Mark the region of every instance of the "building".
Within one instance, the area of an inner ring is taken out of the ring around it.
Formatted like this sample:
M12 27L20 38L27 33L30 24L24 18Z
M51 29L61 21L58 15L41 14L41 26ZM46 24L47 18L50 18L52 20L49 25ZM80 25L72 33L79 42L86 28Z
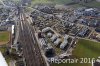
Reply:
M43 33L50 31L51 30L50 27L47 27L43 29L42 32L45 32Z
M97 40L100 41L100 35L99 33L96 37Z
M68 42L67 39L65 42L65 40L61 43L60 48L63 49L67 46Z
M12 35L14 35L15 25L12 25Z
M56 46L62 43L61 38L57 38L57 39L54 43Z
M42 47L47 47L47 45L45 39L42 38L38 40L40 41Z
M97 27L95 30L95 31L100 33L100 27Z
M58 37L57 36L55 33L51 38L50 38L52 42L56 41Z
M83 15L83 13L86 8L84 7L79 8L81 7L78 8L74 10L74 15L79 15L79 16Z
M81 31L80 29L80 32L78 34L79 37L85 37L86 35L87 33L88 35L89 29L87 27L83 27Z
M89 20L88 26L93 27L98 27L99 25L99 21L95 20L91 20L90 22Z
M96 16L98 12L97 13L97 9L93 8L88 8L90 9L85 9L84 14L82 15L87 16Z
M67 35L64 36L64 41L61 43L60 48L63 49L67 46L68 42L68 40L69 36Z
M70 35L65 35L64 38L64 40L68 40L69 36Z
M41 11L45 13L51 14L54 13L54 8L53 4L51 5L38 5L36 8Z
M0 66L8 66L7 62L6 61L1 52L0 53Z
M51 33L47 33L48 38L49 37L52 37L53 34Z
M89 8L81 7L83 8L79 8L75 10L74 11L74 15L79 16L83 16L81 15L86 16L91 16L96 17L94 16L99 16L99 10L95 8Z
M0 31L5 31L9 28L7 26L0 26Z
M51 47L49 43L48 45L49 46L45 48L45 55L48 57L53 57L55 54L55 52L52 46Z

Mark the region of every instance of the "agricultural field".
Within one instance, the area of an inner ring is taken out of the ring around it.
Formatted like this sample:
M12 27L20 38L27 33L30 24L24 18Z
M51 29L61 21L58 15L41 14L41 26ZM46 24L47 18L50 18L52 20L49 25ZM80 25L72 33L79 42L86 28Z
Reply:
M81 3L77 4L79 3L76 4L72 3L74 4L70 4L74 1L70 0L32 0L32 4L36 4L40 3L45 4L49 3L56 4L69 4L74 7L84 7L82 6L89 7L95 7L99 8L100 6L100 2L94 1L87 3Z
M73 56L71 57L79 59L82 58L92 58L90 59L94 58L97 59L100 55L100 43L95 42L87 40L82 39L81 38L78 42L76 47L74 51L73 52ZM67 63L68 64L54 64L51 66L92 66L92 64L90 63L75 63L71 64Z
M95 7L100 8L100 2L94 1L87 3L83 3L83 5L90 7Z
M66 4L72 2L71 0L32 0L33 2L32 1L33 4L40 3L48 3L61 4Z
M5 31L6 32L0 32L0 45L5 44L8 42L9 42L10 38L10 33Z

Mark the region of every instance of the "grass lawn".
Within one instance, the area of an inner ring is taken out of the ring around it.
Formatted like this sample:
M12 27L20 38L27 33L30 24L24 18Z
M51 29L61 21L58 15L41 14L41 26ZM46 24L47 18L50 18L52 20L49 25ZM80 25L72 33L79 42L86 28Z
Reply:
M10 39L10 33L5 31L6 32L0 32L0 45L1 45L8 42Z
M3 54L5 52L7 48L5 47L0 47L0 50Z
M100 43L94 42L88 40L80 39L75 50L73 51L73 55L77 57L83 57L96 58L99 56L100 56ZM83 55L83 53L84 53L84 54Z
M76 47L74 51L73 52L73 57L75 58L79 58L77 59L82 58L98 58L100 55L100 43L95 42L87 40L82 39L81 38L78 42ZM84 64L76 63L78 64L73 63L75 64L54 64L51 66L93 66L89 63Z

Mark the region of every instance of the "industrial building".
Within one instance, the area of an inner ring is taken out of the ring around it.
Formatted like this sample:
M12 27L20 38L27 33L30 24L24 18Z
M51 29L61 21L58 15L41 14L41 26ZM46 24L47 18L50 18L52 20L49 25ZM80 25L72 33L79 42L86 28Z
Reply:
M15 25L12 25L12 35L14 35L15 27Z

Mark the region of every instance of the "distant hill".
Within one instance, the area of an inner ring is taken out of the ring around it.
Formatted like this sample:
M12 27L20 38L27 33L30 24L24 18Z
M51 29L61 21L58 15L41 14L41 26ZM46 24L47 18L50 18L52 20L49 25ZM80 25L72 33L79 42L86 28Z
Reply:
M95 0L98 2L100 2L100 0Z
M88 0L90 1L86 0L89 2L82 2L84 3L80 2L82 3L73 4L75 0L32 0L32 4L43 3L47 3L60 4L67 4L65 5L70 4L77 7L83 6L90 7L95 7L100 8L100 0ZM83 1L81 0L76 0L79 1Z

